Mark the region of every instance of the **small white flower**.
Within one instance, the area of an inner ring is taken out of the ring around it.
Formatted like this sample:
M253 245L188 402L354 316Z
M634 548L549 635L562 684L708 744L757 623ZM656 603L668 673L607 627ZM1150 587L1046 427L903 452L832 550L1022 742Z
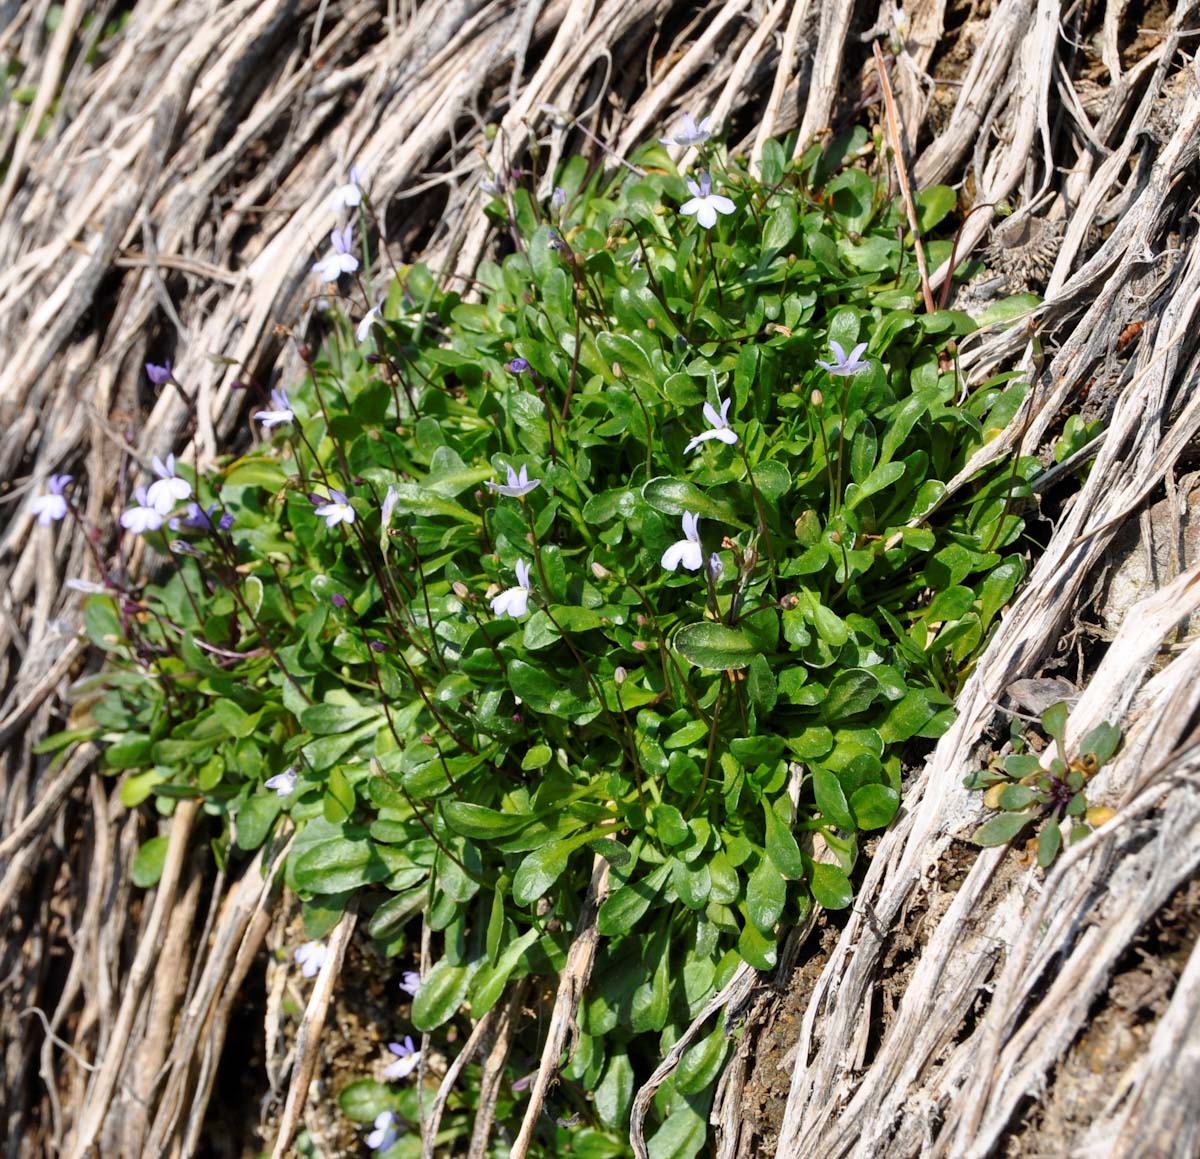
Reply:
M817 359L817 364L822 367L833 376L851 376L866 368L870 364L865 360L861 360L861 356L866 350L869 343L863 342L856 345L848 355L837 341L831 339L829 344L836 360L832 363Z
M389 1080L406 1078L418 1066L421 1056L421 1051L416 1049L411 1036L406 1036L403 1043L389 1043L388 1050L398 1058L388 1064L383 1073L385 1078Z
M63 492L72 479L70 474L58 474L50 476L47 493L35 497L30 504L30 509L40 525L47 526L64 518L68 508Z
M315 976L322 968L328 955L328 949L322 941L311 941L304 944L294 952L294 960L301 966L303 976L310 978Z
M155 531L161 528L165 517L150 502L145 488L139 486L135 492L137 505L125 511L120 518L120 526L136 534L143 534L148 531Z
M347 225L344 229L332 231L330 237L333 252L313 265L312 270L325 282L336 282L342 273L354 273L359 267L359 262L351 251L352 243L352 225Z
M691 571L697 571L703 566L703 555L698 532L698 513L685 512L682 517L682 526L685 538L672 544L664 553L661 560L662 566L668 570L673 571L682 563L684 568Z
M359 322L355 330L356 340L360 343L365 342L370 334L371 327L377 323L383 325L381 310L383 303L381 302L369 310Z
M728 445L735 445L738 440L737 434L731 429L727 420L728 410L732 399L721 400L718 394L719 412L706 401L703 405L703 413L706 420L710 425L710 429L693 438L685 448L684 453L688 454L702 443L712 439L716 439Z
M694 215L701 226L706 229L711 229L716 223L718 213L725 215L735 213L736 206L730 198L711 192L711 179L708 173L701 173L699 184L689 178L686 183L693 197L681 206L680 212L685 215Z
M282 772L274 775L265 782L265 787L274 790L280 798L290 796L295 790L298 779L298 773L294 767L289 767Z
M377 1151L383 1152L391 1148L399 1138L399 1132L396 1125L396 1116L394 1112L385 1111L377 1115L374 1121L374 1129L367 1137L366 1141L368 1146Z
M390 525L399 497L399 495L394 485L389 484L384 500L381 506L381 520L383 528L385 531Z
M529 585L530 565L519 558L514 566L519 586L507 589L490 601L493 612L497 617L507 615L513 618L519 618L526 615L529 595L531 590Z
M272 389L271 394L271 399L275 409L262 410L254 413L252 417L263 424L264 428L269 429L285 423L290 423L294 421L294 414L285 389Z
M415 971L405 971L402 976L399 988L411 996L415 996L421 985L421 978L419 973Z
M689 147L702 144L710 138L713 116L703 118L698 125L690 114L685 111L682 115L682 128L673 136L659 138L660 143L667 145L674 144L683 147Z
M506 469L507 475L507 484L498 484L489 480L485 485L498 494L509 497L521 497L529 493L539 485L542 480L538 479L529 480L528 476L527 467L523 465L518 474L510 464Z
M315 514L325 519L328 528L332 528L340 523L352 524L355 519L355 512L346 495L341 490L331 489L329 501L315 508Z
M175 474L175 460L173 455L168 455L165 464L157 455L152 458L152 466L159 479L150 485L146 492L149 503L160 515L168 515L177 504L190 498L193 492L189 483Z
M340 213L342 209L352 209L361 205L363 177L356 165L350 168L348 182L337 187L331 196L329 206L334 214Z

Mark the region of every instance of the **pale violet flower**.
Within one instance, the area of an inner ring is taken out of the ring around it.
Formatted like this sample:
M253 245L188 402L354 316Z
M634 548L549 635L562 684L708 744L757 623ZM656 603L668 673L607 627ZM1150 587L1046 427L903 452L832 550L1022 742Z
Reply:
M175 457L169 454L165 463L156 455L152 460L152 466L158 479L150 485L146 492L149 503L160 515L167 515L178 503L189 499L193 493L189 483L175 474Z
M490 601L493 612L497 617L507 615L513 618L519 618L526 615L530 590L530 565L523 560L518 559L515 568L518 586L507 589Z
M266 780L265 787L274 790L279 798L283 798L293 794L297 785L298 777L297 769L290 767Z
M708 567L708 575L713 584L718 583L723 573L724 568L722 562L718 553L714 552L709 556Z
M488 480L485 485L498 494L509 497L522 497L536 488L541 483L540 479L529 480L527 467L523 465L518 473L510 464L506 469L507 475L507 482L503 485Z
M324 964L328 955L328 949L322 941L310 941L299 947L294 953L294 960L301 966L301 970L304 977L312 978L320 971Z
M252 417L263 424L264 428L269 429L285 423L290 423L294 421L294 413L287 395L286 389L272 389L271 394L271 399L274 409L268 409L255 412Z
M727 215L735 212L736 207L733 201L727 197L712 192L711 179L708 173L701 173L699 184L691 179L687 179L687 187L694 196L681 206L680 212L685 215L694 215L701 226L706 229L710 229L716 224L718 213Z
M682 562L684 568L691 571L697 571L703 566L703 554L698 532L699 514L686 512L682 515L682 526L685 538L674 543L664 552L661 562L664 568L673 572Z
M728 410L732 400L727 398L722 402L718 394L719 412L707 401L703 404L703 415L711 427L692 439L685 447L684 453L688 454L705 441L716 439L728 445L735 445L738 440L737 434L731 429L727 420Z
M395 1145L399 1138L395 1112L390 1111L382 1111L374 1120L374 1130L368 1134L366 1141L368 1146L374 1150L380 1152L386 1151Z
M710 138L713 121L713 116L705 117L697 124L690 113L684 112L681 117L682 127L674 136L659 138L661 144L668 145L675 145L686 147L702 144Z
M415 996L421 985L421 978L419 973L415 971L405 971L402 976L399 988L403 991L411 996Z
M47 492L34 498L30 504L30 509L40 525L47 526L64 518L69 507L63 494L66 486L73 480L70 474L57 474L50 477Z
M332 212L339 213L343 208L350 209L358 207L361 203L363 178L357 166L351 166L347 183L337 187L331 196L329 206Z
M352 225L347 225L344 229L332 231L330 237L333 252L313 265L312 270L325 282L336 282L342 273L354 273L359 267L359 262L351 251L352 243Z
M406 1078L418 1066L421 1056L421 1051L416 1049L411 1036L406 1036L403 1043L390 1042L388 1048L392 1054L398 1056L383 1070L384 1078L390 1080Z
M383 322L381 311L383 303L381 302L369 310L359 322L355 332L356 340L360 343L365 342L370 334L371 327L378 322L381 326Z
M565 190L560 187L555 187L552 193L551 200L551 206L556 209L561 208L565 205L566 199L566 195Z
M399 495L394 485L389 484L384 500L381 506L381 518L383 529L386 530L390 525L399 497Z
M861 355L867 350L868 342L862 342L855 346L848 355L837 341L831 339L829 343L835 359L832 363L817 359L817 365L822 367L830 374L834 376L851 376L864 369L869 365L867 361L861 359Z
M145 488L139 486L135 492L137 505L123 512L120 518L120 523L122 527L136 534L159 530L163 526L164 516L150 502Z
M340 523L352 524L355 519L355 512L346 495L341 490L331 489L329 500L315 508L315 514L325 520L327 527L332 528Z
M153 384L157 386L162 386L168 383L172 377L171 361L167 360L164 364L160 365L149 362L144 363L147 375Z

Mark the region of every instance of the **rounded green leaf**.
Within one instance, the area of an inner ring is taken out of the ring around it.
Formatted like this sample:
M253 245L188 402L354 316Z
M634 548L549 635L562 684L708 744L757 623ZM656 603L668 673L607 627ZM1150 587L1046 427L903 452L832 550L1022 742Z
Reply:
M1037 815L1038 810L1031 810L1021 813L1001 813L991 818L976 829L971 838L974 843L982 847L995 847L1007 844L1031 823Z
M134 859L131 874L132 883L140 888L149 888L157 885L163 869L169 841L167 836L159 836L150 839L141 845Z
M443 958L437 962L422 983L413 1001L411 1015L414 1027L423 1032L432 1030L449 1020L457 1010L465 997L470 979L470 969L464 965L456 965Z
M860 830L871 830L885 828L892 820L898 810L900 795L890 786L879 784L873 784L860 787L850 797L850 807Z
M708 621L686 625L677 632L673 641L673 647L682 656L698 667L715 670L741 669L749 666L759 651L743 631Z
M838 866L818 862L813 864L811 887L813 897L817 903L830 910L842 909L849 905L853 897L853 889L845 872Z

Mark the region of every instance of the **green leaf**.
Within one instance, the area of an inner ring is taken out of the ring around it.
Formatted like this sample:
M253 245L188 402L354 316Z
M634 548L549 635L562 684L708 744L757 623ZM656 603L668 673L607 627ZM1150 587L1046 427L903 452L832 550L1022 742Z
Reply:
M865 711L872 703L880 691L879 681L873 674L862 668L851 668L840 672L831 683L825 698L820 705L820 711L826 721L836 722Z
M633 1096L634 1072L627 1053L622 1049L610 1054L601 1080L593 1096L593 1104L602 1122L614 1131L623 1131L627 1124Z
M1039 811L1034 809L1023 813L1002 812L994 816L977 828L970 839L981 847L994 847L1007 844L1036 819Z
M742 526L742 522L728 505L712 498L689 481L664 476L651 479L641 488L642 499L656 510L669 516L681 516L687 511L705 518L736 526Z
M538 927L532 927L519 937L509 942L501 952L494 966L484 966L476 975L473 981L471 999L471 1009L474 1016L479 1017L494 1005L501 995L510 978L528 949L541 936Z
M977 316L978 323L983 326L1005 323L1021 317L1036 309L1042 304L1042 300L1038 295L1031 293L1019 293L999 299L988 306Z
M1015 811L1023 809L1030 805L1035 799L1035 793L1029 787L1022 785L1009 785L999 795L1000 808L1010 811Z
M530 852L523 860L513 880L513 900L520 905L527 906L543 895L565 871L573 845L569 840L560 840Z
M320 893L338 893L383 880L389 875L388 867L378 856L366 834L347 826L337 831L331 826L332 833L319 839L296 855L292 873L297 887L305 892Z
M258 794L250 797L237 809L235 830L237 847L244 851L251 851L260 847L266 839L272 825L282 809L283 802L275 792Z
M763 857L751 874L747 883L746 905L747 915L754 926L764 933L771 933L782 914L786 901L786 884L780 872L768 858Z
M287 476L278 460L261 455L252 455L239 460L232 464L226 472L224 482L226 486L244 486L257 487L275 493L286 486Z
M1066 728L1068 717L1068 704L1064 701L1059 701L1047 708L1042 715L1042 725L1045 732L1048 736L1060 741L1065 739Z
M665 883L670 872L670 863L660 866L647 876L622 886L609 895L601 906L597 918L597 927L602 936L613 937L631 932L648 910Z
M526 827L532 820L532 815L506 813L464 801L447 801L442 803L441 810L448 826L457 833L476 840L489 840L514 834Z
M923 236L956 208L957 195L954 189L945 185L934 185L919 191L914 198L916 205L918 226Z
M814 900L828 910L839 910L847 907L853 899L853 888L844 870L837 866L820 862L814 862L812 870L811 889Z
M766 830L766 851L770 860L784 877L796 880L803 879L805 872L805 868L798 844L792 831L780 818L774 807L764 799L763 806ZM790 809L790 804L785 797L783 801Z
M1081 755L1092 754L1095 758L1097 767L1101 767L1109 761L1119 745L1121 737L1120 729L1111 723L1103 722L1094 728L1080 741L1079 750Z
M352 1082L343 1088L338 1097L339 1108L352 1121L360 1123L372 1123L377 1116L386 1111L394 1110L395 1096L391 1087L371 1079L360 1079Z
M698 667L715 670L736 670L749 666L759 652L744 631L708 621L686 625L675 634L672 643L676 652Z
M168 836L158 836L148 840L141 845L134 859L131 872L131 879L134 885L140 888L151 888L159 883L168 848L169 840Z
M840 781L836 774L821 768L816 768L813 773L814 793L816 804L822 815L831 823L841 829L852 830L856 828L855 818L852 814Z
M765 257L773 252L782 250L790 244L798 229L799 220L795 202L788 196L782 199L768 217L762 240L762 252Z
M898 810L900 798L898 793L892 787L880 784L863 785L853 792L850 799L850 807L855 817L858 829L866 831L884 828L889 825Z
M765 656L758 654L753 657L749 666L746 688L749 700L760 713L768 714L774 709L778 695L777 683L770 665Z
M436 963L424 979L412 1003L411 1016L414 1027L423 1032L434 1030L452 1017L464 1000L471 977L471 970L468 966L453 964L444 957Z
M1060 826L1055 819L1051 818L1040 832L1038 842L1037 862L1040 868L1047 868L1053 861L1057 855L1062 845L1062 834Z

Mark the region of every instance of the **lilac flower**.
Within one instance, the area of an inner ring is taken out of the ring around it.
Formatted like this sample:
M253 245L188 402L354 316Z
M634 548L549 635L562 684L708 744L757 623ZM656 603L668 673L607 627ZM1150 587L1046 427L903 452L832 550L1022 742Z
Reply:
M328 955L328 949L323 942L314 940L306 943L297 949L294 953L294 960L301 966L303 976L310 978L315 976L322 968Z
M189 483L175 474L175 457L170 453L165 463L157 456L152 457L152 466L159 479L150 485L146 493L150 505L161 515L166 516L178 503L191 498L192 489Z
M683 215L694 215L701 226L706 229L711 229L716 223L718 213L725 215L734 213L736 208L734 202L727 197L711 192L711 176L706 172L700 174L700 184L689 178L686 183L693 196L679 208Z
M388 1050L398 1058L388 1064L383 1073L385 1079L392 1080L405 1078L418 1066L421 1056L421 1051L416 1049L411 1036L406 1036L403 1043L389 1043Z
M530 565L521 559L517 559L515 569L518 586L507 589L490 601L493 612L497 617L507 615L513 618L520 618L527 613L528 598L531 590L529 585Z
M560 187L555 187L551 197L551 206L555 208L561 208L565 205L566 199L565 191Z
M341 609L343 609L347 606L348 602L345 596L340 593L335 592L330 598L334 607Z
M376 324L383 325L381 310L383 303L381 302L370 309L357 325L355 333L356 339L359 343L365 342L370 334L371 327Z
M524 464L517 473L510 464L506 469L507 473L507 484L498 484L489 480L485 485L493 491L507 497L523 497L540 485L541 479L529 480L527 468Z
M402 975L399 988L411 996L415 996L421 985L421 978L419 973L415 971L405 971Z
M51 475L47 485L49 491L34 498L30 504L30 509L40 525L47 526L64 518L69 508L63 493L66 486L71 482L73 477L68 474Z
M339 523L352 524L355 519L355 512L349 501L348 497L341 490L331 489L329 501L316 507L315 514L325 519L328 528L332 528Z
M331 196L329 206L333 213L340 213L343 208L352 209L361 205L363 177L357 166L351 166L347 183L337 187Z
M390 525L399 498L399 494L394 486L389 484L384 500L381 506L381 519L382 527L385 532Z
M718 394L719 412L706 401L703 405L703 413L706 420L710 425L710 429L693 438L685 447L684 453L688 454L705 441L716 439L730 446L738 442L738 436L730 427L727 420L728 410L732 400L726 398L723 402Z
M698 513L685 512L682 517L682 526L685 538L674 543L664 552L661 562L664 568L673 572L681 562L685 569L696 572L703 566L703 555L698 532Z
M505 368L512 374L521 374L527 372L530 366L528 360L520 357L512 359Z
M869 364L866 360L862 360L861 356L867 348L868 342L863 342L856 345L848 355L837 341L831 339L829 344L833 352L835 361L831 363L817 359L817 364L822 367L831 375L840 377L851 376L866 368Z
M330 239L333 252L313 265L312 270L325 282L336 282L342 273L354 273L359 267L359 262L351 251L352 241L352 226L348 225L340 230L336 229L331 232Z
M723 573L723 565L718 553L714 552L709 556L708 569L708 574L712 583L715 584L719 581Z
M374 1150L380 1152L388 1151L399 1139L396 1114L391 1111L382 1111L374 1120L374 1130L368 1134L366 1141L368 1146Z
M264 428L269 429L284 423L294 422L294 414L285 389L273 390L271 392L271 399L275 409L262 410L254 413L252 417L263 424Z
M149 362L145 362L145 369L148 377L155 386L164 386L172 379L172 369L169 359L165 364L159 365Z
M265 781L265 787L274 790L279 798L288 797L294 793L298 779L297 770L293 767L289 767L282 772L274 775Z
M493 197L499 196L502 192L502 183L498 177L494 178L485 178L480 181L480 189L486 194Z
M139 486L134 493L138 504L122 513L120 520L121 526L135 534L143 534L148 531L158 531L162 526L165 517L150 502L145 488Z
M667 145L674 144L683 147L687 147L702 144L710 138L713 121L713 116L703 118L698 125L690 113L684 112L681 117L682 129L673 136L664 137L659 139L660 143Z
M170 521L170 526L174 529L181 527L210 532L217 526L222 530L228 530L234 523L233 515L225 511L217 521L213 519L218 505L212 503L206 511L197 502L193 501L188 503L188 514L184 518Z

